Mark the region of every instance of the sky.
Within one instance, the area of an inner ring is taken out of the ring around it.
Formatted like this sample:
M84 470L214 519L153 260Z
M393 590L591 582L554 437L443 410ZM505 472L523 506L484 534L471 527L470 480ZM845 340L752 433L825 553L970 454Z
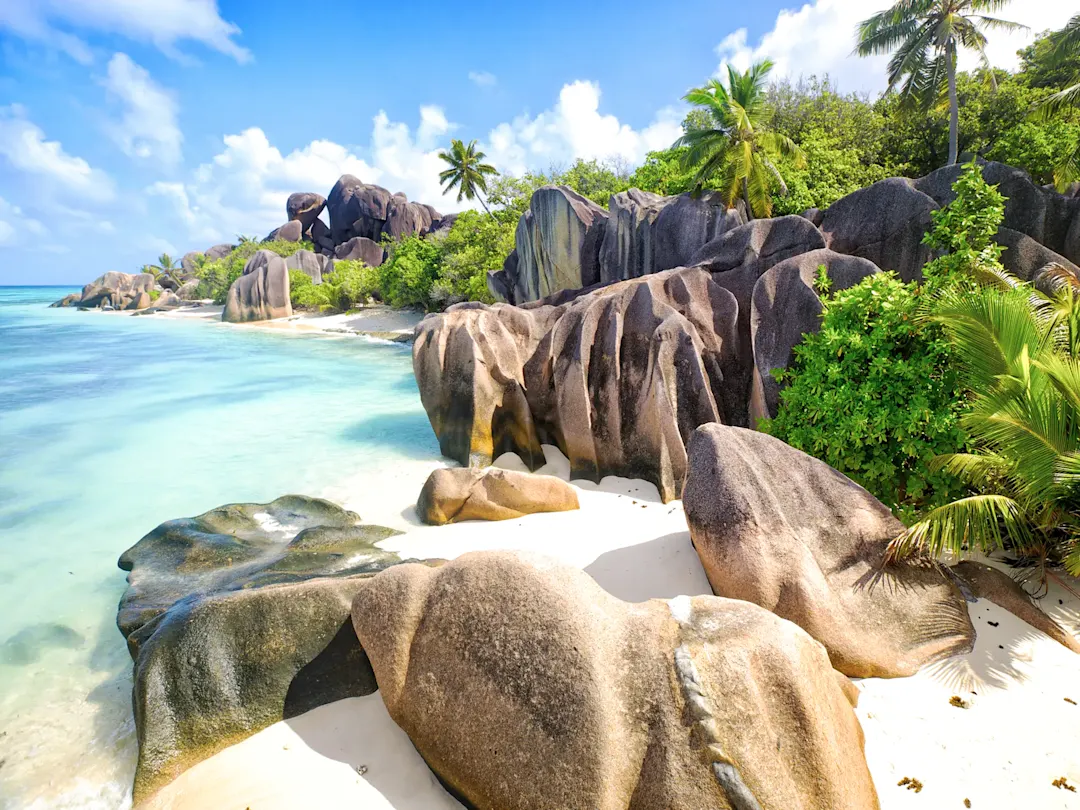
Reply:
M652 0L551 0L530 4L475 0L453 14L444 3L399 0L397 4L329 1L313 4L265 0L0 0L0 284L83 284L108 270L136 271L164 251L175 257L247 234L261 237L285 221L285 199L294 190L327 194L340 174L349 173L450 213L463 207L438 186L439 152L452 138L477 139L493 164L505 174L569 165L578 157L639 164L648 151L669 147L687 110L680 97L731 63L740 69L765 56L776 62L775 78L829 74L843 90L877 94L885 88L884 59L852 57L855 25L890 0L755 0L686 0L660 7ZM1015 0L998 15L1030 26L1030 33L991 35L990 59L1001 67L1016 68L1016 51L1041 30L1060 27L1076 9L1073 0Z

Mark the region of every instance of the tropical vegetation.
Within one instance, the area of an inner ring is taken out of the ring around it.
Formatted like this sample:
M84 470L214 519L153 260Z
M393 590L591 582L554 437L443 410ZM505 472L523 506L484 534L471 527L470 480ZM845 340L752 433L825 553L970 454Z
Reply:
M459 203L464 199L471 201L477 199L490 214L488 207L483 195L487 193L486 177L497 174L497 170L491 165L483 162L486 157L485 153L478 150L476 140L472 140L467 146L460 139L452 139L450 150L439 153L439 158L448 164L449 168L440 173L439 178L440 182L445 184L444 194L456 187L458 191L457 199Z

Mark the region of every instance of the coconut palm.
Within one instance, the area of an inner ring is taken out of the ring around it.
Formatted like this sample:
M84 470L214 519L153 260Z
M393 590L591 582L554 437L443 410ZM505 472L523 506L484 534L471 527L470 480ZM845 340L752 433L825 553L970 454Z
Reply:
M893 6L878 13L860 23L857 30L858 44L855 51L861 56L893 54L888 66L889 91L899 89L901 97L908 105L927 109L937 104L946 91L950 113L949 138L949 166L958 160L958 104L956 84L957 59L959 48L964 47L976 52L993 82L993 76L985 50L987 40L984 30L1014 31L1025 29L1022 25L986 15L1006 6L1010 0L896 0Z
M1053 46L1050 56L1052 63L1059 64L1072 57L1080 55L1080 13L1071 19L1062 30L1055 33L1052 38ZM1080 72L1073 77L1071 85L1041 102L1035 109L1034 117L1040 120L1045 120L1070 107L1080 107ZM1054 176L1055 184L1061 191L1072 181L1080 178L1080 145L1055 169Z
M788 136L766 130L764 126L768 112L766 101L766 81L774 63L765 59L741 73L729 65L727 85L713 78L704 86L690 90L683 99L708 114L709 127L688 129L671 148L688 147L683 158L684 168L696 168L693 193L699 193L714 176L720 175L720 190L730 207L741 194L749 216L770 216L772 208L770 189L774 180L784 195L788 191L775 162L781 158L790 158L799 169L805 165L805 154Z
M445 183L444 195L450 192L456 186L458 191L457 201L478 199L489 215L493 216L482 195L487 193L486 176L499 174L492 165L484 163L485 153L477 149L477 140L472 140L466 147L460 139L452 139L450 150L439 153L439 157L447 163L450 167L439 174L440 183Z
M966 390L970 392L970 410L960 421L972 444L972 451L939 456L932 465L956 475L977 493L932 510L890 545L892 559L919 550L935 555L942 552L989 551L1006 548L1037 564L1045 585L1048 569L1063 563L1071 574L1080 574L1080 299L1077 279L1063 269L1045 279L1058 285L1050 296L1000 271L983 279L984 286L958 285L943 292L931 318L942 324L958 353Z
M174 261L170 255L165 252L158 257L158 266L164 273L170 273L177 268Z

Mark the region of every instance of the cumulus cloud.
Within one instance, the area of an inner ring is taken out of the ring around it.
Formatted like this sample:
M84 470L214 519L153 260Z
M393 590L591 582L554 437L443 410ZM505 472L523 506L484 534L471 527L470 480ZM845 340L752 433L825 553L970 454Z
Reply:
M123 112L119 119L108 124L108 133L127 155L142 159L153 159L172 166L180 161L183 136L178 124L178 105L174 95L153 81L148 71L133 61L124 53L116 53L109 62L106 77L103 83L109 95L123 106Z
M669 147L682 133L680 113L672 108L660 111L651 123L642 130L636 130L613 115L601 113L599 109L601 96L599 85L588 81L576 81L563 86L556 106L533 117L524 115L494 128L487 138L488 157L504 173L519 174L527 170L568 163L578 158L591 159L614 158L632 164L640 163L648 152Z
M14 169L41 179L56 189L76 192L82 198L100 201L110 200L114 195L113 183L107 174L90 166L84 159L67 153L60 142L47 140L44 132L26 117L24 109L17 104L0 108L0 153Z
M750 44L746 29L738 29L723 39L716 49L721 62L717 75L725 75L728 63L741 71L763 58L771 58L776 65L773 75L777 78L829 74L843 91L879 92L885 89L887 56L861 58L854 55L856 25L877 10L888 6L889 0L868 5L864 0L816 0L800 7L780 10L773 27L754 44ZM1018 64L1016 51L1030 43L1039 31L1062 26L1070 16L1067 4L1044 0L1030 0L1010 5L996 15L1028 26L1030 30L1011 34L995 31L989 33L988 57L995 66L1013 70ZM970 53L962 52L959 65L964 69L975 67L978 61Z
M25 215L20 207L12 204L0 197L0 246L8 247L23 243L23 236L44 236L46 227L39 221Z
M497 77L492 73L484 71L469 71L468 76L469 80L479 87L491 87L497 85Z
M135 41L151 43L172 58L185 58L176 45L184 41L193 41L231 57L241 63L250 61L252 53L234 41L241 29L220 17L216 0L55 0L6 0L0 4L0 27L18 36L65 52L82 64L93 62L93 51L73 30L120 35Z

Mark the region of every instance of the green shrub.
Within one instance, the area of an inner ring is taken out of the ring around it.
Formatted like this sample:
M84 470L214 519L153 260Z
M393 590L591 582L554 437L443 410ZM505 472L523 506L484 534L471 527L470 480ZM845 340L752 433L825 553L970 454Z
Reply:
M196 275L200 282L197 291L198 298L212 298L216 304L224 304L230 287L241 274L249 258L259 250L268 250L282 257L287 257L302 249L312 250L313 246L308 242L292 242L281 240L267 242L244 241L223 258L213 261L206 262L197 270Z
M949 344L939 328L918 319L919 301L917 285L902 283L893 273L880 273L825 299L821 330L795 347L792 367L776 376L790 385L782 391L778 417L759 426L787 443L822 460L857 481L884 502L903 513L944 502L956 491L956 482L947 474L929 472L928 463L936 455L957 450L965 441L957 423L963 407Z
M320 311L333 306L330 296L330 285L326 284L315 285L310 276L300 270L289 270L290 288L290 298L292 306L296 309L304 309Z
M378 284L383 300L395 307L420 307L426 309L432 309L432 289L439 272L440 250L433 240L426 240L417 236L408 236L397 242L387 242L388 258L378 269Z
M491 304L494 300L487 287L487 273L500 270L506 257L515 248L514 235L516 223L512 225L500 218L475 211L464 211L439 244L440 253L438 275L431 292L432 305L441 309L461 301L480 301Z
M361 304L367 303L374 297L381 296L378 285L379 279L378 268L369 267L360 260L346 260L335 262L333 273L324 276L324 285L330 284L334 290L334 306L343 311L347 311Z
M149 296L151 301L155 301L160 297L161 293L159 290L153 289L149 291Z

